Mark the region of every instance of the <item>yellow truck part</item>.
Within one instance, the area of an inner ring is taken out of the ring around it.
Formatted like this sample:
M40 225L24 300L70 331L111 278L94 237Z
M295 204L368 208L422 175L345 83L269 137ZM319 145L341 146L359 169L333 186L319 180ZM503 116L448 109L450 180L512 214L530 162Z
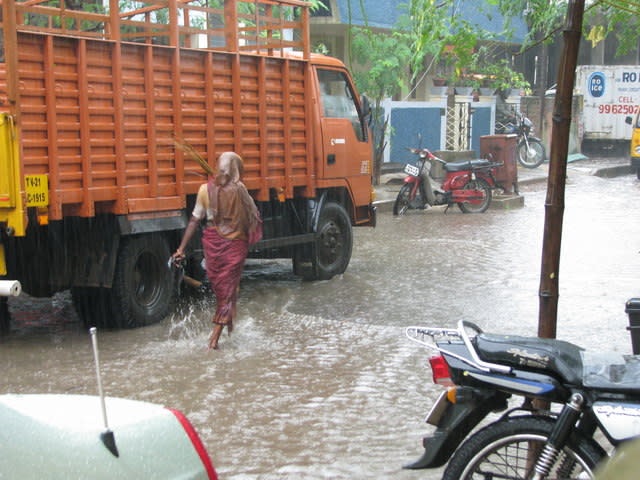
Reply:
M22 188L19 158L19 146L17 130L12 116L6 113L0 113L0 225L8 235L24 236L27 224L26 211L26 201ZM5 252L4 247L0 242L0 275L7 275Z

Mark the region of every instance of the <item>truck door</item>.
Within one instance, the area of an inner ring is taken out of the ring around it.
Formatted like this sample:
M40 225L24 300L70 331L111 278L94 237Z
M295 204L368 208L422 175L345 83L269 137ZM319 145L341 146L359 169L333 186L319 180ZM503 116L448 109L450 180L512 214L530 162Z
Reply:
M371 167L371 147L367 137L366 126L362 123L354 97L354 91L344 71L318 68L317 72L321 95L323 148L324 155L322 172L325 179L334 178L348 178L352 186L361 181L370 181ZM366 196L371 192L367 191Z

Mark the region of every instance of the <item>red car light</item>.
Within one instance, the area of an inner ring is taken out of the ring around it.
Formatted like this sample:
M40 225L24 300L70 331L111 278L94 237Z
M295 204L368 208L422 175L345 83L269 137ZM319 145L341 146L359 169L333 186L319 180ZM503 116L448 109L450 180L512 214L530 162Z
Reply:
M182 412L171 408L165 407L173 413L182 426L199 456L210 480L218 480L218 478L210 458L199 436L190 422Z
M446 362L443 356L434 356L429 359L429 362L432 370L433 378L434 383L441 385L448 386L454 385L450 377L450 373Z

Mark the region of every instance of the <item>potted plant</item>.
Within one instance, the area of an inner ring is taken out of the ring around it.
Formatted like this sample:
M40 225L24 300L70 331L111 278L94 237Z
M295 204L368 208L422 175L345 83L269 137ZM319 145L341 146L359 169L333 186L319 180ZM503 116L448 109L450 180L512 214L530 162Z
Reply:
M491 81L487 82L493 90L511 90L512 95L517 95L523 89L525 90L530 88L530 84L525 79L522 73L516 71L511 68L508 61L504 59L497 62L486 64L481 70L482 74Z
M443 76L437 76L432 79L433 85L430 90L432 95L441 96L446 95L448 91L448 79Z
M494 93L495 89L493 85L494 79L486 76L481 79L478 89L481 96L490 96Z
M480 87L480 79L476 77L476 75L468 73L460 74L454 82L454 86L456 94L461 95L465 95L470 96L474 90Z

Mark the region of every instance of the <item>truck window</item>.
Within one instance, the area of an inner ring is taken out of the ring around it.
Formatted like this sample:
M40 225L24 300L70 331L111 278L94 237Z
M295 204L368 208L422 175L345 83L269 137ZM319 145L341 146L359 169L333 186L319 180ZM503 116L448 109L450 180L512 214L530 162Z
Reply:
M320 70L319 68L318 72L323 110L323 114L325 118L343 118L349 120L354 130L356 137L360 142L365 140L364 130L354 98L353 92L343 72L332 70Z

